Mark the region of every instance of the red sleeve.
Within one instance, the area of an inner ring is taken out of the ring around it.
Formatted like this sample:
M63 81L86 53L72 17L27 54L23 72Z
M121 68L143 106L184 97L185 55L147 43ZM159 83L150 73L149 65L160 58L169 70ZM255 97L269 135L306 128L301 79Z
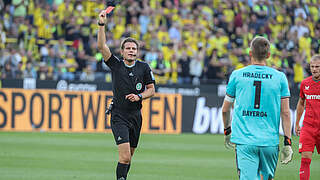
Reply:
M304 81L302 81L300 85L300 96L299 94L300 98L305 99L305 95L303 91L303 90L305 86Z

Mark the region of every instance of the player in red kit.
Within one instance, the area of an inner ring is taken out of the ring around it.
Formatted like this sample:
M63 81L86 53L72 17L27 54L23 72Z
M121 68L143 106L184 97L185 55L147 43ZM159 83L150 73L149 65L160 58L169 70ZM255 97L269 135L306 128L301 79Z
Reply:
M299 143L299 151L301 154L300 176L300 180L309 180L310 174L310 165L315 145L316 146L318 154L320 154L320 55L314 55L311 59L310 64L310 68L312 75L301 82L300 91L300 95L298 103L296 109L296 126L295 131L298 136L300 136ZM305 114L302 129L299 125L299 122L304 110L305 106Z

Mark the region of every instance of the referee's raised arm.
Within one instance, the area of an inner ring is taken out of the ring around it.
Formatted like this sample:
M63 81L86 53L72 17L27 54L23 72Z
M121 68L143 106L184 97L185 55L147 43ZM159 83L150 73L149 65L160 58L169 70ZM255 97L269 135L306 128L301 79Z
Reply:
M105 28L105 24L107 19L106 17L106 13L105 11L101 11L100 15L99 13L98 26L99 24L98 33L97 42L99 51L101 52L105 62L107 62L110 57L111 57L111 53L109 48L106 44Z

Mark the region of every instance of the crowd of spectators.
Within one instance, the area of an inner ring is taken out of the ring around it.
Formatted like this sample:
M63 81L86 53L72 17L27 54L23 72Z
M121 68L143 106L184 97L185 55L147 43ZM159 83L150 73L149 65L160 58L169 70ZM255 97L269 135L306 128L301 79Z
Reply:
M298 84L308 75L308 62L313 54L319 53L320 41L320 0L154 0L121 0L117 5L112 16L108 18L106 38L107 42L113 53L119 54L119 48L122 38L130 36L139 40L141 45L140 58L148 63L153 70L156 77L157 83L185 83L222 83L226 81L232 70L242 68L251 62L248 54L250 42L256 35L267 37L271 43L271 56L268 60L268 65L286 73L291 85ZM54 79L93 81L110 81L110 75L107 68L102 61L102 56L97 50L96 38L97 32L97 15L106 5L106 0L0 0L0 56L1 78L37 78L45 80Z

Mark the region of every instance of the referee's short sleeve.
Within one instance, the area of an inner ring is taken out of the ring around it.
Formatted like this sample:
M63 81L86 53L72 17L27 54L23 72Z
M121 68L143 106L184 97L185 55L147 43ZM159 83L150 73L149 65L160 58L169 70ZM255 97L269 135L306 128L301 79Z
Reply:
M120 61L117 57L112 54L106 63L105 61L104 61L107 66L112 70L116 68L120 63Z
M154 83L155 85L155 79L152 71L149 65L146 63L145 66L144 76L143 79L144 77L144 82L146 85Z

